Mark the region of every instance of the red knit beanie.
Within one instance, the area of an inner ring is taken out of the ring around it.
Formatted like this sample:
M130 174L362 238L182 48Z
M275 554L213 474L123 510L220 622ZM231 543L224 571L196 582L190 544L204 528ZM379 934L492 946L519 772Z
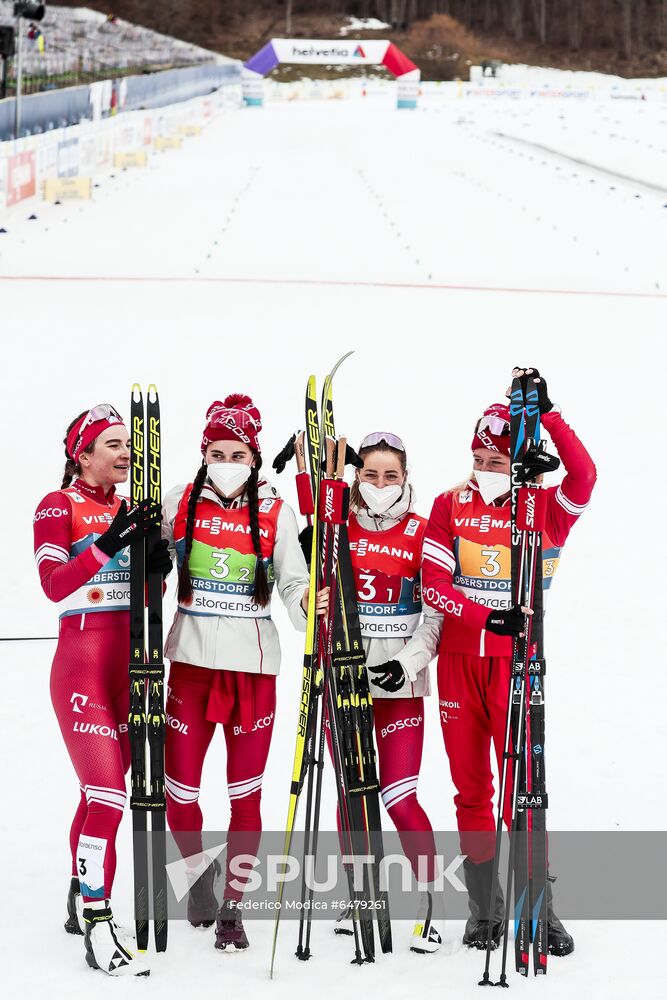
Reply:
M208 409L206 416L207 421L202 440L201 451L205 453L207 446L215 441L222 440L242 441L258 453L261 451L258 440L258 434L262 427L261 415L249 396L238 393L228 395L223 401L214 401Z

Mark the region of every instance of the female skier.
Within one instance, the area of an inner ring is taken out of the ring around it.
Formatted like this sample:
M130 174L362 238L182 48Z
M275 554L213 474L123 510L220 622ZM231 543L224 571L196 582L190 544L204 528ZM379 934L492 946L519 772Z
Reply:
M424 539L423 594L425 602L445 614L438 664L438 683L443 737L457 794L455 800L469 901L470 913L463 939L464 945L486 949L489 918L493 921L492 942L497 947L504 928L504 906L500 886L496 884L496 909L490 914L495 833L490 747L493 740L499 771L503 765L505 725L513 637L520 636L524 620L522 609L510 606L510 443L509 410L505 404L491 405L477 423L472 441L473 471L468 481L442 494L435 500ZM537 377L542 425L548 432L567 472L561 484L546 490L546 529L543 535L543 578L546 591L557 566L560 552L572 528L590 500L596 477L596 469L587 451L550 402L546 382L536 369L516 369L512 374L526 380L530 376ZM574 950L574 940L554 914L550 879L547 885L548 949L552 955L566 955ZM511 822L511 774L502 813L507 827Z
M295 516L272 485L260 474L262 462L258 437L262 425L259 411L247 395L233 394L209 406L201 445L202 461L193 483L173 489L164 500L163 533L179 562L178 608L164 652L171 661L167 706L166 775L167 819L188 867L189 890L188 917L193 926L216 924L216 949L247 949L248 945L238 905L242 895L229 864L240 853L255 853L261 826L260 804L262 780L272 735L280 657L279 635L271 617L271 598L274 582L295 628L305 632L309 577L299 543ZM222 723L227 747L227 779L231 810L227 844L227 874L222 905L218 910L213 884L219 867L202 850L202 813L198 801L203 763L217 723ZM328 591L318 594L318 613L326 610Z
M432 883L436 877L434 840L431 824L416 795L423 748L424 696L430 694L429 664L437 650L442 624L442 615L427 607L422 618L420 576L423 538L427 520L414 512L413 490L408 481L406 449L400 438L389 432L374 432L365 436L358 451L364 466L357 470L351 489L348 529L370 688L374 706L374 720L382 798L419 882ZM432 920L432 891L422 892L419 914L412 934L411 949L419 953L435 952L443 941Z
M147 502L130 511L116 493L116 486L127 481L130 462L128 432L115 408L105 403L79 415L68 427L64 443L67 460L61 489L48 494L38 506L34 519L34 551L42 587L48 598L58 604L60 625L50 682L52 703L80 786L80 800L70 831L72 870L65 928L70 934L84 934L87 964L114 976L148 974L149 968L135 953L134 941L114 923L110 900L116 864L115 840L126 797L125 778L130 758L127 724L129 705L128 660L129 640L129 542L136 532L144 533L159 518L159 508ZM149 554L150 567L167 573L171 564L165 542Z

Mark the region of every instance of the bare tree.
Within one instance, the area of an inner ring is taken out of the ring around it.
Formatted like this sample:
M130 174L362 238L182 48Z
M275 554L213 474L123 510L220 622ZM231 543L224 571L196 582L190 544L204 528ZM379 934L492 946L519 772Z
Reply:
M570 49L576 51L581 47L582 35L581 0L569 0L568 17L568 39Z
M656 16L656 39L660 47L664 47L667 43L667 0L658 0Z
M541 44L545 44L547 39L547 0L532 0L532 8L535 31Z
M636 0L636 45L639 55L645 51L645 31L646 9L645 0Z
M620 25L621 33L621 53L623 58L630 59L632 55L632 12L633 0L619 0L621 7L621 21Z
M523 37L523 0L510 0L510 11L509 15L510 25L510 29L515 39L519 42Z
M490 30L497 20L497 0L484 0L483 26L486 31Z

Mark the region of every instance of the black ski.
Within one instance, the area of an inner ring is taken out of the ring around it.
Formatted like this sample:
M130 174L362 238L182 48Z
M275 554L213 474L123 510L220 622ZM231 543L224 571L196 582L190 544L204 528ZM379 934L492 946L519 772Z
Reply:
M160 571L147 573L148 629L148 698L147 733L150 758L150 797L151 803L152 897L155 945L158 952L166 951L168 928L166 850L166 807L164 765L164 753L166 729L164 698L163 630L162 611L163 578ZM161 432L159 399L156 386L150 385L147 393L148 451L147 474L149 499L161 508ZM147 538L147 552L159 543L161 535L160 520L151 528Z
M164 709L164 667L162 657L162 576L158 573L146 574L146 553L160 540L160 522L131 544L130 589L130 708L128 728L131 748L131 807L133 819L134 889L136 933L138 950L147 949L149 915L152 908L156 951L165 951L167 943L167 899L164 764L165 718ZM148 497L159 505L161 501L161 465L159 400L155 386L149 386L146 418L141 388L135 384L132 391L131 412L132 463L131 468L131 498L134 506ZM151 812L152 900L151 905L147 817ZM146 653L146 593L148 602L148 657ZM147 747L150 763L147 769Z
M339 596L336 620L337 629L336 647L349 674L353 700L353 722L357 744L356 764L360 777L367 787L359 806L353 805L354 827L374 859L371 869L372 891L368 881L368 872L364 868L365 880L364 893L368 901L378 907L370 912L375 913L382 953L392 952L392 941L388 893L380 888L380 866L384 856L374 731L372 702L365 662L365 657L359 620L356 586L350 551L346 519L339 527L338 548L338 588ZM335 426L332 397L330 393L323 403L325 433L335 438ZM372 941L372 918L364 930ZM337 446L348 451L344 439Z
M149 920L149 867L146 811L133 808L134 797L145 795L145 754L146 732L145 701L145 540L143 535L132 542L130 548L130 660L129 664L130 706L128 729L131 749L131 800L133 831L134 884L134 904L137 946L140 951L146 951L148 944ZM132 390L131 409L131 502L134 507L144 499L145 463L145 419L143 397L139 385L134 385Z
M510 402L511 517L511 583L512 603L533 609L533 615L524 617L524 635L513 642L502 771L500 783L490 915L494 914L502 830L502 815L506 786L512 772L512 815L506 891L506 904L509 915L513 880L514 894L515 965L521 975L528 976L531 939L533 943L533 968L536 975L545 975L548 948L546 908L546 828L545 811L547 804L544 769L544 689L542 561L541 537L545 518L544 492L535 481L539 473L554 471L560 464L558 457L548 455L540 435L539 395L534 378L526 379L526 391L520 376L512 379ZM497 985L508 986L506 970L509 924L508 918L504 927L501 974ZM479 985L492 985L489 972L493 920L489 920L485 971Z
M306 434L292 437L273 464L279 473L296 453L299 470L297 481L301 512L309 518L315 512L311 559L311 609L316 589L330 587L329 612L322 618L309 618L304 674L286 839L289 844L297 802L305 780L307 787L304 856L316 857L320 815L326 726L329 721L341 828L341 846L344 856L375 854L376 862L371 872L363 866L364 888L355 890L352 866L346 864L356 962L374 961L373 906L379 899L381 906L378 923L382 951L392 950L387 897L379 888L379 864L383 856L371 700L368 689L346 525L350 491L343 479L347 450L344 441L336 443L331 390L333 376L343 357L325 380L319 422L312 376L306 395ZM305 961L310 955L312 889L307 891L304 878L297 956ZM303 488L306 450L311 474L310 490Z
M516 971L526 977L528 973L530 944L530 867L529 816L527 810L527 793L530 786L530 780L527 770L526 748L530 727L530 717L527 704L522 706L523 720L521 731L517 732L520 717L519 706L515 703L513 707L513 728L516 752L519 756L518 767L519 784L513 836L516 843L514 854L514 938ZM519 492L525 480L524 460L526 452L533 442L537 431L536 422L539 418L539 410L527 405L527 396L521 384L523 441L512 440L512 454L521 459L521 465L517 466L518 474L513 480L511 507L512 529L512 570L514 579L526 573L526 558L535 555L533 595L525 598L525 587L518 597L521 602L525 599L534 611L534 599L540 551L538 539L534 533L525 538L526 548L523 556L520 547L524 537L517 524ZM521 678L515 677L524 699L528 698L528 677L525 666L530 655L526 637L517 643L518 655L515 667L523 671ZM516 400L513 392L513 405L518 409L518 391ZM531 622L531 634L534 621L535 613Z
M529 663L529 694L526 760L527 792L526 806L529 837L529 861L530 937L533 949L533 971L536 976L546 974L548 949L547 900L547 854L546 811L548 804L544 760L545 717L544 712L544 678L546 671L546 662L544 658L542 534L540 530L535 537L537 563L535 573L532 633L533 650ZM545 458L545 443L541 438L541 428L538 390L532 377L526 393L526 425L529 439L524 463L528 466L537 454ZM529 472L526 479L534 479L534 474ZM534 484L533 490L542 490L541 486ZM549 465L553 468L554 458Z
M381 951L389 954L392 950L392 939L388 892L380 887L380 869L384 854L379 793L380 787L378 775L374 733L373 704L369 686L358 611L357 595L346 524L341 529L339 541L339 590L342 609L339 632L350 664L356 709L359 746L359 756L365 781L374 790L365 792L364 799L363 829L367 831L370 853L374 860L371 868L372 896L377 908L373 910L377 920Z

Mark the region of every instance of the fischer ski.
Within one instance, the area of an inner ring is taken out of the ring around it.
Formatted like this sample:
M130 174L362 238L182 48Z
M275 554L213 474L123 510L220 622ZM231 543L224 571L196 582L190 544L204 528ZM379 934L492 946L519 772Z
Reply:
M306 773L314 767L314 742L316 729L318 700L321 695L321 680L317 670L319 624L316 613L317 573L317 533L313 530L313 539L303 671L296 740L283 853L287 858L290 850L299 800ZM288 460L296 454L298 466L297 483L300 510L312 525L318 493L321 450L320 431L318 418L315 375L308 378L305 405L307 431L293 437L273 465L280 473ZM273 976L284 885L282 880L278 892L269 977ZM309 782L307 801L306 839L309 831L312 803L311 780ZM311 473L309 481L305 466L305 438L306 434Z
M133 821L134 895L137 948L143 951L148 947L149 917L152 910L156 951L165 951L167 944L167 897L164 759L165 726L164 697L164 669L162 647L162 578L160 573L147 572L147 554L160 540L160 520L145 535L133 541L130 548L130 707L128 728L131 750L131 806ZM131 501L134 506L147 497L159 506L161 502L161 444L159 399L155 385L149 385L145 411L141 388L136 384L132 388L131 411ZM151 816L152 881L149 870L148 823L149 812Z
M313 376L309 379L306 397L306 431L292 437L273 464L280 473L290 458L296 455L299 508L313 526L311 550L309 607L302 691L285 843L288 854L300 792L307 782L303 873L297 958L309 959L313 889L306 890L306 858L316 858L318 838L327 723L329 727L336 782L342 851L349 856L375 854L371 876L364 865L364 888L356 892L350 865L345 865L350 894L350 914L355 945L355 963L373 962L375 953L371 901L379 901L378 926L382 951L392 950L387 894L379 889L379 867L383 854L371 700L368 687L347 532L349 489L342 476L349 451L343 438L336 443L333 419L332 380L345 355L325 378L319 421ZM327 616L315 615L316 593L325 586L331 589ZM275 923L271 970L273 974L280 906ZM306 450L310 472L310 483L306 469Z
M368 792L364 794L358 818L358 829L365 832L367 849L374 859L371 869L372 897L377 907L374 911L377 921L382 953L392 952L392 941L388 893L380 888L380 867L384 854L379 797L379 783L375 745L372 699L369 686L359 618L356 586L350 550L346 518L339 528L338 554L338 575L339 607L337 638L337 651L343 650L349 662L350 681L354 699L358 762L361 775L368 785ZM331 390L324 404L324 424L327 433L335 437L335 428ZM339 447L348 450L345 442L342 438ZM365 886L366 895L370 898L369 889Z

